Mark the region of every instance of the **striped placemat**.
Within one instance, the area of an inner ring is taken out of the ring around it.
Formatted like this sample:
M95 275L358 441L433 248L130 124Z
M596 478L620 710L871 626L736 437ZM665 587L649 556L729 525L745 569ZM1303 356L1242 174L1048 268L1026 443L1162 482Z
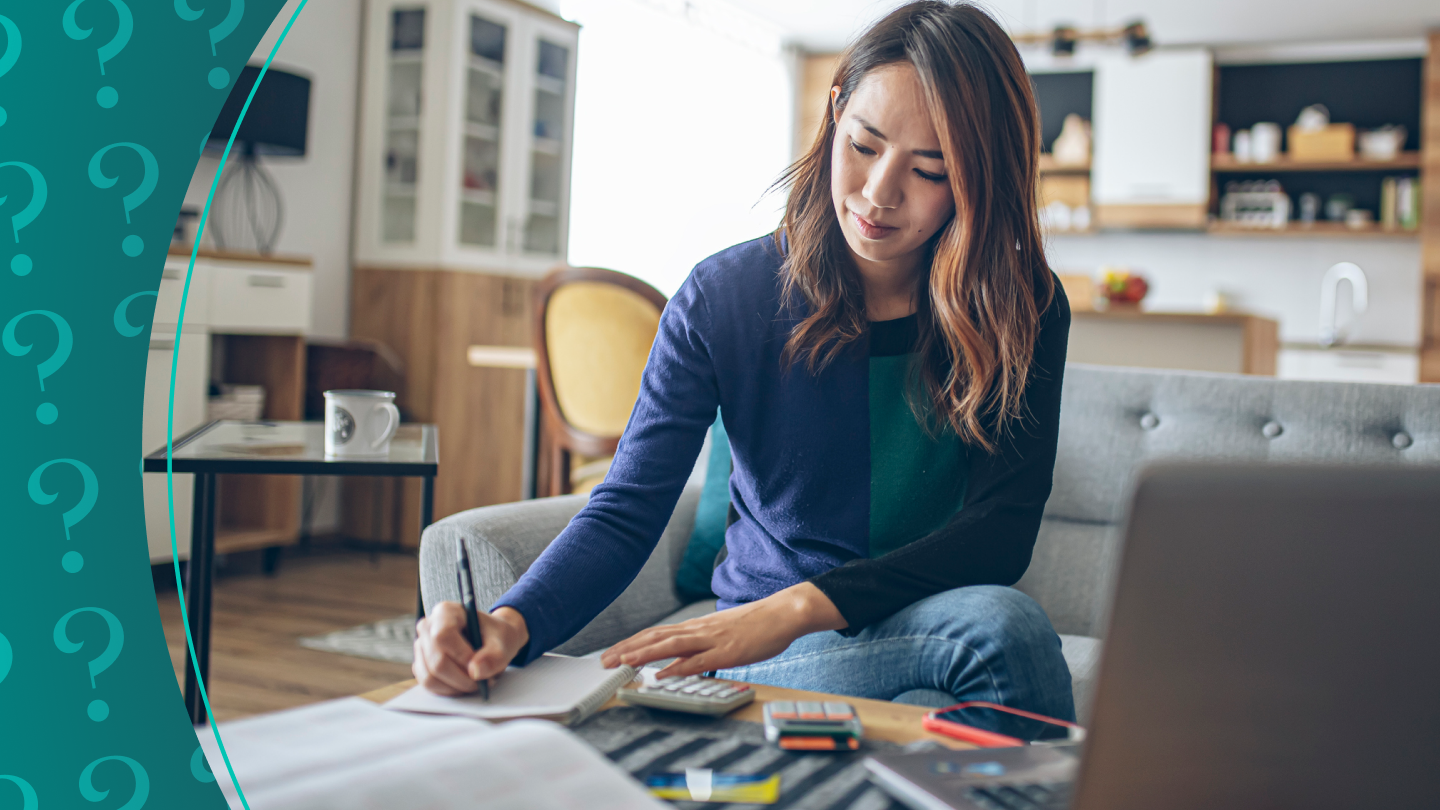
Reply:
M686 767L707 768L735 773L781 773L779 802L769 805L674 802L675 807L691 810L761 810L765 808L800 810L906 810L869 782L861 760L869 752L901 750L901 746L889 742L867 740L861 751L850 753L814 753L782 751L764 740L763 727L755 723L654 711L640 707L618 707L599 713L573 731L638 779L662 772L682 772Z

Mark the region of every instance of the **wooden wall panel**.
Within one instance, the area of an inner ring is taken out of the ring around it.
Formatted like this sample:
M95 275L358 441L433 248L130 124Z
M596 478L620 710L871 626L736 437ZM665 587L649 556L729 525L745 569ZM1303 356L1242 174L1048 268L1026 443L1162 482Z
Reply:
M812 146L824 115L828 114L831 83L839 54L803 54L800 58L800 68L799 85L796 95L794 154L796 158L803 154Z
M521 499L525 384L525 371L514 369L479 368L468 365L466 351L469 345L530 346L533 280L447 271L439 284L443 303L437 321L436 421L440 426L441 477L437 478L436 517L477 506L515 501Z
M1421 347L1420 380L1424 382L1440 382L1440 30L1430 32L1426 64L1422 119L1424 130L1422 145L1422 204L1420 232L1424 279L1421 292L1425 314Z
M474 507L518 500L521 496L525 374L522 370L472 368L466 360L466 349L473 344L527 346L531 343L530 313L535 281L519 278L445 270L402 270L360 267L353 272L351 335L385 342L405 363L405 382L396 400L408 418L438 424L440 472L436 479L435 519ZM420 481L392 482L346 479L342 531L350 537L418 546Z

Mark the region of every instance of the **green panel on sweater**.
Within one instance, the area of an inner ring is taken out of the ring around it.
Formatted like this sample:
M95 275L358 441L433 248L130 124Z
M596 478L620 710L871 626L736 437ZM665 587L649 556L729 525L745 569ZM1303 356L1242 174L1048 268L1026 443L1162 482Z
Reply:
M968 467L965 446L950 428L937 437L928 435L916 418L905 395L907 374L915 353L869 358L869 395L871 466L871 493L869 539L871 557L879 557L941 528L964 504Z

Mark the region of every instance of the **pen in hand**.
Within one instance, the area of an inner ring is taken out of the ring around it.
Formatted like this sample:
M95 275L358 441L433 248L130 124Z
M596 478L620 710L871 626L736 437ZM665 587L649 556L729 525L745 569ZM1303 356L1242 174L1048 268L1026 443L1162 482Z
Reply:
M468 554L463 538L457 538L457 579L462 602L467 618L466 637L473 650L479 651L483 644L476 602L475 590L471 573ZM479 680L479 688L481 699L489 701L489 680Z

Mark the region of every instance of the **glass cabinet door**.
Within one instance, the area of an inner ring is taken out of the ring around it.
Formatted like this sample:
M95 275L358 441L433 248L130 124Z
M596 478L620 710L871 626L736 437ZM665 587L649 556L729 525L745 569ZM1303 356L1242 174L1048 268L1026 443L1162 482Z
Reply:
M558 257L561 251L562 181L567 161L569 129L568 111L571 47L547 40L543 35L536 40L536 61L533 79L534 93L531 131L530 178L523 230L523 248L526 252Z
M381 238L382 242L409 243L415 240L416 194L419 161L420 121L422 104L425 9L397 9L392 12L387 71L387 90L385 124L385 167L383 175Z
M494 248L498 246L498 211L500 195L501 140L508 30L506 25L477 14L468 17L469 32L465 71L464 126L460 190L459 241L462 245Z

